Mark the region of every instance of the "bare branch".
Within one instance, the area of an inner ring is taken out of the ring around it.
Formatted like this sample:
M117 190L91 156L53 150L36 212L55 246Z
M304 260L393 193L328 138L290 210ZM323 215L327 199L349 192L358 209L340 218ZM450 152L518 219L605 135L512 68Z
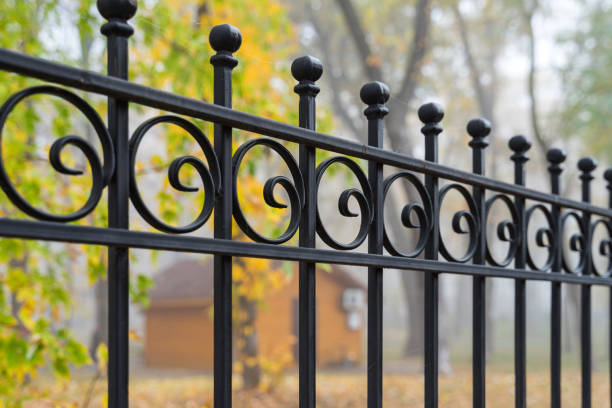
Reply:
M533 27L533 20L535 11L535 7L532 7L525 11L525 22L529 46L528 47L529 68L528 83L528 93L530 100L530 113L532 129L535 140L542 152L546 153L550 146L550 142L545 137L542 133L539 124L539 118L537 98L535 89L536 75L536 42Z
M357 140L363 141L365 137L364 126L358 126L354 118L351 117L348 113L345 105L341 99L341 90L339 84L340 79L331 74L327 76L331 89L332 102L334 111L340 116L343 123L351 132ZM323 29L310 9L308 9L308 13L309 19L317 35L319 48L320 48L323 55L324 62L329 66L332 66L332 53L329 46L329 34Z
M351 34L354 43L360 56L360 60L364 71L369 80L375 80L382 81L382 72L379 66L372 63L372 56L373 54L367 40L366 35L356 11L351 0L336 0L346 21L348 29Z
M406 62L405 72L399 92L396 97L409 104L414 94L418 80L418 76L426 54L428 49L428 43L430 23L431 5L431 0L419 0L415 16L414 23L415 30L414 32L411 50Z
M468 31L465 20L459 9L458 5L456 4L451 7L457 23L463 47L464 56L470 72L470 77L478 102L481 114L489 120L493 119L490 114L489 102L486 93L486 91L481 81L482 74L474 57Z

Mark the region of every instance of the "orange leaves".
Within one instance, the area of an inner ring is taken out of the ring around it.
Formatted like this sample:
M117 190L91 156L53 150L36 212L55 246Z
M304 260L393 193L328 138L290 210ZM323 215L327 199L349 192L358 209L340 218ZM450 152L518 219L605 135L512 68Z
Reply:
M140 408L193 407L210 407L212 403L212 377L199 374L190 376L168 376L160 379L158 375L151 377L138 374L130 379L130 407ZM264 369L264 379L259 389L246 391L240 388L239 383L235 384L233 395L233 406L243 408L259 407L274 408L297 408L298 383L296 373L288 373L282 369L284 356L275 355L273 359L262 359L261 364ZM317 407L322 408L356 408L366 406L366 375L364 367L363 372L345 373L319 373L317 380ZM419 374L389 374L384 377L383 390L383 405L389 407L417 408L423 406L423 377ZM457 408L472 407L471 372L467 368L451 376L440 376L439 391L440 406ZM91 381L86 377L70 383L48 387L46 396L25 404L26 408L80 406ZM493 406L513 406L513 373L487 372L487 404ZM528 406L549 406L549 395L548 374L544 371L531 373L528 379ZM580 406L580 373L576 369L564 375L564 406ZM593 398L596 402L607 400L607 372L594 373ZM104 381L97 381L90 408L98 408L103 406L106 385ZM271 374L280 373L277 384L271 384ZM237 362L234 366L235 373L240 373L244 368ZM31 392L36 386L36 382L24 388L24 392Z

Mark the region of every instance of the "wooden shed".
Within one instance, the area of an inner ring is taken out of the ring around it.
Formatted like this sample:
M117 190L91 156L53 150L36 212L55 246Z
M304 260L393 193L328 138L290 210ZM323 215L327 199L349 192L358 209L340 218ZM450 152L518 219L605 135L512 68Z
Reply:
M145 359L148 366L163 368L184 368L213 370L213 322L212 318L213 288L213 265L211 257L204 263L193 260L181 261L158 274L155 279L156 287L152 290L150 306L146 312ZM363 345L366 291L362 283L340 267L332 266L330 270L317 269L317 361L320 366L340 366L353 365L361 362L364 356ZM287 285L281 289L270 293L258 311L256 325L259 336L259 348L261 356L271 358L282 353L291 353L297 363L298 307L298 277L296 264L295 273Z

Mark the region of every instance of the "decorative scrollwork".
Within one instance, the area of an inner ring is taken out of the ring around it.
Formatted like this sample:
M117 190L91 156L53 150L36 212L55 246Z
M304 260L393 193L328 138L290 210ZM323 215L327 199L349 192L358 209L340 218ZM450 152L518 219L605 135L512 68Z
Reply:
M607 220L600 218L591 223L591 224L589 233L592 241L595 231L601 224L605 228L608 234L608 237L602 239L599 243L598 247L598 251L600 255L608 258L608 264L605 272L603 273L599 270L594 262L592 262L592 271L595 275L600 276L612 276L612 224ZM588 249L592 251L592 248Z
M111 178L114 171L115 163L112 140L104 123L94 109L84 100L75 94L65 89L53 86L35 86L19 92L11 96L0 108L0 185L13 204L29 216L40 220L66 222L77 220L84 217L94 210L101 197L103 190ZM85 116L93 127L102 145L104 165L102 165L96 151L85 139L72 135L62 137L54 141L49 152L49 162L57 172L67 175L82 175L83 171L66 167L61 160L61 151L68 145L72 145L82 152L87 160L92 172L92 187L88 198L84 205L75 212L68 214L53 214L39 209L33 206L24 199L11 182L6 170L2 156L2 132L8 117L17 104L26 98L38 94L52 95L60 98L74 106Z
M547 221L548 226L539 228L536 232L536 245L543 248L547 248L548 252L548 256L544 265L540 266L537 265L533 258L528 243L526 246L526 259L527 263L531 269L542 272L549 270L552 265L554 258L554 254L556 242L552 227L554 224L551 213L547 207L541 204L535 204L526 211L525 218L525 225L527 226L527 230L533 214L538 211L544 215ZM523 239L527 239L527 231L525 231Z
M344 190L341 194L338 201L338 207L340 214L346 217L354 217L361 216L360 228L356 236L350 243L346 244L341 243L332 238L327 231L324 226L319 213L318 206L316 215L317 225L316 229L318 234L325 243L334 249L345 250L353 249L362 244L367 236L370 224L373 218L372 192L367 178L360 166L350 158L342 156L338 156L323 160L316 169L316 188L318 192L320 182L327 169L334 163L341 163L350 169L356 177L360 185L362 190L352 188ZM356 199L360 209L360 214L354 213L348 208L348 203L351 196Z
M208 219L213 211L216 193L220 185L220 171L216 156L210 143L202 131L193 123L180 117L171 115L163 115L148 120L141 124L135 131L130 140L130 199L141 216L152 226L161 231L172 233L185 233L193 231L202 226ZM180 169L186 164L191 165L199 174L203 184L205 196L203 206L197 218L185 226L172 226L157 218L148 208L141 197L136 180L136 155L140 144L145 135L151 128L161 123L174 124L187 132L198 144L202 150L208 162L209 168L199 159L193 156L184 156L174 159L171 163L168 170L168 178L172 187L179 191L188 192L194 192L199 190L198 188L184 185L179 178Z
M302 211L305 201L305 192L303 180L299 166L289 151L280 143L268 138L258 138L247 142L241 145L234 154L233 161L233 211L234 219L245 234L254 241L275 244L280 244L289 240L298 229ZM288 226L282 234L276 238L264 237L254 230L246 219L241 209L237 191L237 179L240 166L244 157L249 150L259 145L268 147L278 153L288 167L294 183L285 176L276 176L269 179L265 182L263 190L263 197L266 204L274 208L287 208L287 205L277 201L273 194L277 185L282 186L288 196L290 205L290 218Z
M563 270L567 272L567 273L576 274L582 270L584 263L584 259L585 243L584 238L585 234L582 217L576 211L568 211L561 216L560 225L561 232L563 232L568 219L572 218L576 221L580 231L579 233L572 234L570 238L570 250L579 253L579 261L575 268L572 268L566 258L564 246L559 243L559 248L562 253L562 264Z
M401 171L389 177L384 181L383 188L383 200L386 200L387 195L393 183L398 179L402 179L410 183L416 188L422 203L416 202L411 203L403 207L401 214L401 222L406 228L415 229L419 229L419 236L414 249L410 252L406 253L399 250L393 245L387 233L386 227L384 230L384 246L392 255L406 257L415 257L419 255L425 247L429 233L431 229L431 221L433 217L433 212L430 197L422 182L413 174L405 171ZM418 218L418 224L415 224L412 220L412 213Z
M518 246L519 239L518 234L518 214L515 204L508 196L501 194L495 194L487 200L485 206L486 218L487 220L491 209L496 202L500 201L504 203L510 213L511 220L504 220L498 223L496 228L497 238L501 241L508 242L509 246L503 261L497 261L491 253L490 250L490 245L486 244L486 258L489 264L500 267L504 267L509 265L515 257Z
M439 234L440 252L445 259L452 262L464 263L471 259L475 253L477 240L479 232L478 212L475 201L468 190L463 186L459 184L449 184L440 189L439 196L440 207L447 193L454 190L460 193L463 197L468 205L469 211L463 210L456 212L452 218L452 227L454 232L460 234L469 234L469 242L468 247L464 255L458 258L452 255L448 250L444 242L442 234ZM464 229L462 225L462 219L467 222L468 228ZM437 208L437 215L439 218L440 208Z

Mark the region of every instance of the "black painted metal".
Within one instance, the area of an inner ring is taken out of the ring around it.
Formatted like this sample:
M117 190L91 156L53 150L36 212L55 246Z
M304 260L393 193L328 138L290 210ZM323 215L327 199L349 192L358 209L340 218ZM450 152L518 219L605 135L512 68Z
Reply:
M592 363L591 340L591 285L581 285L581 368L582 390L582 408L591 408L591 369ZM583 235L581 245L581 250L583 254L582 270L581 274L587 276L592 274L592 260L591 247L592 243L590 231L591 227L591 216L587 213L583 213ZM597 161L591 158L587 157L579 160L578 167L581 172L580 178L582 183L582 200L589 203L591 199L591 182L594 178L592 174L597 165Z
M609 366L609 370L610 402L612 407L612 288L609 295L609 311L608 315L609 317L608 348ZM607 182L607 187L609 196L608 199L608 206L612 209L612 168L608 168L604 173L604 178ZM612 253L612 244L609 240L608 249L607 247L608 253ZM608 224L612 230L612 220L608 220Z
M524 408L526 405L526 300L525 296L526 282L524 279L515 279L515 286L514 318L515 324L515 353L514 357L515 365L515 406L518 408ZM509 146L514 153L511 158L514 162L514 178L516 184L524 186L525 182L525 176L524 165L529 159L526 153L531 146L531 142L523 136L515 136L509 140ZM515 204L517 210L519 235L521 238L515 258L515 268L520 269L525 269L527 254L527 225L525 207L525 199L522 197L516 197Z
M0 217L0 236L5 237L109 246L113 245L134 248L164 250L176 252L229 255L295 261L304 261L361 266L377 266L385 268L420 271L426 273L446 273L470 276L479 276L505 278L519 278L529 280L596 285L612 287L612 280L606 277L543 273L534 271L483 265L469 265L403 257L307 248L194 237L121 230L109 228L87 227L76 225L67 225L50 222L6 219Z
M382 342L383 269L417 270L425 273L425 315L424 334L425 407L438 407L438 280L440 272L473 276L473 390L475 407L485 406L485 277L499 277L515 279L515 382L516 407L526 406L525 287L527 280L551 281L551 406L561 407L561 283L581 284L581 322L582 392L583 408L591 405L591 285L602 285L612 288L612 209L590 205L593 158L579 161L583 192L581 202L560 197L560 173L565 154L557 148L548 152L551 194L524 188L527 139L515 136L510 142L515 164L515 185L484 177L484 152L490 124L481 118L467 124L473 150L472 174L439 165L437 139L444 110L436 104L423 105L418 112L425 138L425 161L383 149L383 121L390 90L378 81L364 86L361 92L368 124L368 143L364 145L316 132L315 98L320 89L314 83L322 75L322 64L314 57L297 58L292 67L299 99L299 127L232 110L232 70L239 61L231 55L239 49L242 39L239 30L226 24L214 27L209 41L217 53L210 59L214 69L214 105L128 82L127 43L133 30L127 22L136 12L136 0L98 0L98 9L108 21L101 30L108 38L108 76L99 74L0 49L0 69L108 96L108 128L89 103L68 90L49 85L28 88L13 95L0 108L0 135L14 107L29 96L39 94L60 97L81 111L93 126L102 146L102 160L91 145L77 135L60 138L50 148L49 159L55 171L69 176L82 174L61 162L61 150L69 144L83 152L92 171L92 189L86 203L71 214L53 214L32 206L21 196L5 170L0 145L0 187L15 206L36 221L0 218L0 236L107 246L109 250L109 407L128 407L128 321L129 247L214 254L214 404L216 408L232 407L232 256L243 256L300 262L299 394L300 408L316 407L316 342L315 267L317 262L368 267L368 407L382 408ZM167 172L170 185L178 191L198 190L181 182L178 176L182 165L194 166L204 186L205 201L197 218L185 226L168 225L150 210L138 190L134 169L139 143L153 126L168 122L183 128L199 145L206 161L188 155L174 159ZM290 210L287 228L276 237L263 236L252 228L241 209L237 191L240 166L248 151L256 146L276 151L289 168L292 177L274 176L265 182L263 200L268 206ZM338 242L326 228L318 211L317 192L324 173L334 164L345 166L357 179L360 187L343 190L337 205L341 216L360 217L360 230L350 243ZM385 229L383 212L385 199L393 183L400 179L416 188L417 200L401 208L402 226L419 232L410 250L399 250ZM441 203L450 191L460 194L468 208L452 214L452 231L467 235L470 243L466 252L457 257L446 245L439 226ZM510 218L497 223L497 239L509 243L504 259L495 259L486 235L489 211L498 202L510 211ZM128 141L128 102L158 108L181 116L166 114L143 122ZM107 229L66 224L93 212L108 185L109 221ZM549 253L545 263L538 264L529 249L527 230L536 212L544 216L547 225L537 227L535 244ZM579 254L578 266L570 265L562 241L564 225L570 218L578 222L581 232L571 236L569 250ZM129 200L145 221L162 233L129 231ZM269 137L247 140L232 155L232 127ZM214 239L179 235L201 229L214 211ZM185 116L214 122L214 147L194 123ZM606 271L599 271L593 263L592 248L599 243L599 254L610 259ZM253 242L232 241L232 219ZM287 192L289 206L277 201L273 193L278 184ZM316 165L316 149L338 153ZM299 161L281 142L299 143ZM612 206L612 168L604 173ZM608 237L593 243L596 228L607 231ZM285 243L299 231L299 246L279 245ZM383 179L384 165L400 169ZM316 249L316 235L332 249ZM354 158L368 160L367 175ZM368 240L368 253L352 251ZM348 207L351 198L360 206L357 214ZM526 200L536 201L527 207Z
M127 408L129 381L128 375L129 353L129 249L124 247L108 246L108 302L109 330L108 347L109 351L108 370L108 403L109 407ZM108 195L108 224L110 228L129 229L129 195L130 189L129 172L129 155L128 102L109 97L108 102L108 131L114 146L115 171L110 179ZM97 5L101 15L109 21L102 26L101 31L108 39L108 75L128 80L128 38L133 34L133 28L126 22L136 13L136 3L107 0L98 0Z
M367 408L382 408L382 403L383 325L383 267L368 267L368 311L367 356L368 360L367 369ZM361 88L360 96L363 102L369 106L363 111L368 120L368 145L379 148L383 147L383 117L389 113L388 109L384 104L389 100L389 88L382 82L372 82L365 85ZM384 202L383 179L383 165L375 162L368 162L368 178L372 191L372 207L373 221L369 226L368 254L382 254L384 242L384 225L383 208Z
M425 275L424 296L425 315L424 320L424 343L425 347L424 358L425 392L425 407L434 408L438 406L438 281L438 272ZM421 131L425 137L425 160L434 163L438 162L438 135L442 132L442 128L439 124L445 114L442 107L434 103L430 103L420 107L418 112L419 118L424 124ZM439 245L440 241L439 230L440 193L438 187L438 178L430 174L425 174L425 186L429 195L434 215L430 234L425 247L425 259L438 260Z
M316 402L316 262L300 262L299 268L299 408L315 408ZM299 108L299 125L304 128L315 130L316 126L316 109L315 98L320 89L314 84L322 76L323 68L321 62L314 57L306 56L295 60L292 65L292 74L299 82L293 90L300 95ZM315 248L316 244L316 217L317 187L315 171L316 167L316 150L314 146L300 145L299 150L299 165L304 181L305 199L302 219L300 224L299 243L300 247Z
M600 207L507 183L418 159L396 152L374 148L345 139L335 137L205 102L103 75L90 71L59 64L53 62L0 48L0 69L108 96L175 113L213 122L288 141L310 145L323 149L363 159L376 161L391 166L477 186L502 193L523 197L544 203L557 204L563 207L588 212L606 217L612 217L612 209Z
M473 332L472 336L473 370L473 407L478 408L485 408L485 400L486 358L486 285L485 278L477 276L473 278ZM490 123L484 119L476 119L469 122L467 126L467 131L472 138L469 144L473 149L472 168L475 174L485 175L485 149L488 145L486 138L492 129ZM472 263L481 265L486 263L487 244L486 240L487 228L487 216L485 194L485 189L478 187L474 187L473 194L479 216L480 228Z
M215 255L214 260L214 399L214 408L230 408L232 404L232 257L225 255ZM231 127L215 124L214 129L214 146L220 170L220 190L215 204L214 219L214 239L232 239L233 175L232 146L232 131ZM238 29L228 24L215 26L211 31L209 38L210 45L217 53L211 57L210 61L214 68L214 103L223 106L231 108L232 102L232 70L239 61L231 55L238 50L243 40Z
M561 307L562 296L561 285L558 281L551 284L551 352L550 356L551 372L551 407L556 408L561 408L561 364L562 360L561 327L562 322ZM548 168L550 175L551 189L551 193L557 195L561 193L561 183L560 176L563 170L561 164L566 160L566 154L562 149L554 148L547 151L547 159L550 163ZM553 220L554 240L555 245L554 258L551 267L551 273L561 273L562 269L562 263L560 246L563 232L560 225L560 208L553 204L551 214Z

